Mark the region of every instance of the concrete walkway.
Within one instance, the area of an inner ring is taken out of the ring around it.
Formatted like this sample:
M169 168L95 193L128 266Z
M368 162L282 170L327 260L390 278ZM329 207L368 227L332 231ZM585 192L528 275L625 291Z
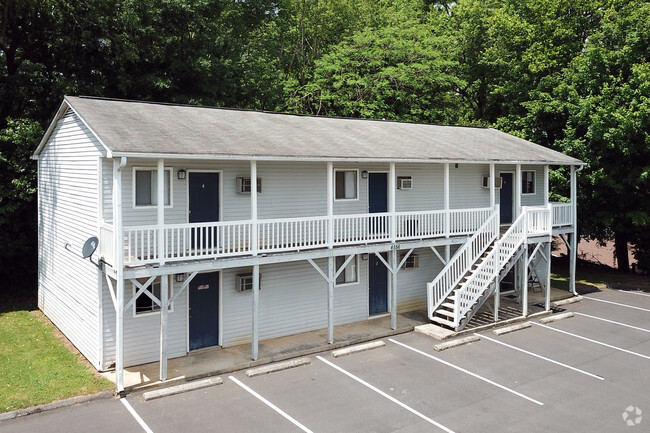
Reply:
M413 331L416 326L429 324L426 311L414 311L397 315L397 329L392 330L390 314L350 324L335 327L333 344L327 343L327 329L323 329L259 342L259 360L252 361L252 349L250 344L221 348L213 348L195 351L186 356L168 360L167 380L162 383L159 379L159 363L155 362L126 368L124 372L124 384L126 393L161 386L170 386L205 377L223 374L252 367L340 348L390 336ZM512 296L502 296L500 315L500 322L509 321L521 315L521 307ZM470 323L463 333L486 324L495 325L490 318L492 314L484 306ZM529 314L543 311L543 294L529 291ZM567 298L572 296L568 291L551 288L551 301ZM441 338L453 338L458 333L437 327L441 330ZM102 375L115 383L115 371L109 371Z
M189 355L168 360L168 379L164 382L159 381L159 363L155 362L126 368L124 372L124 385L127 393L157 386L167 386L209 376L222 374L261 365L320 352L326 350L335 349L411 331L417 326L428 322L425 310L398 314L396 329L392 331L390 314L360 322L335 327L333 344L327 343L327 329L323 329L259 342L259 360L252 361L250 344L236 346L225 348L213 348L191 352ZM115 383L115 371L109 371L102 375Z

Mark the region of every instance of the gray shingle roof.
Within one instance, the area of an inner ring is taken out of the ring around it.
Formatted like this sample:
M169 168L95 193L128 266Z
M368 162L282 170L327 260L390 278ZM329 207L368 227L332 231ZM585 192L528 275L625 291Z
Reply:
M114 156L138 155L219 158L251 158L363 160L540 163L557 165L584 164L579 160L519 138L493 129L404 123L388 121L334 118L190 106L66 96L65 101L83 120Z

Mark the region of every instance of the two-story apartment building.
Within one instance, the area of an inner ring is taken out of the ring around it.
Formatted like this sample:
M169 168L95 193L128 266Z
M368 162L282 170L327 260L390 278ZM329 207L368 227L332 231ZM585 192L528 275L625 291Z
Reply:
M118 391L122 390L123 367L160 360L162 380L166 378L166 360L206 347L251 343L251 357L257 359L258 341L327 327L330 342L335 340L335 326L390 313L394 327L397 312L427 308L431 321L458 330L488 298L498 306L501 280L515 268L514 287L521 298L524 315L529 274L534 274L548 295L550 283L550 235L576 233L576 172L584 165L581 161L493 129L332 118L80 97L66 97L33 156L38 162L39 231L39 306L98 370L116 369ZM572 190L571 203L549 203L549 166L570 166ZM99 248L85 250L91 260L80 258L81 245L96 236ZM575 273L575 236L571 236L573 277Z

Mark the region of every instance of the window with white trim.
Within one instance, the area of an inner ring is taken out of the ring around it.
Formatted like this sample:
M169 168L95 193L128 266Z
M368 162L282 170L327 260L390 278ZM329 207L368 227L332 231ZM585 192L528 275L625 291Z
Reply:
M522 171L522 194L535 194L535 171Z
M358 199L358 170L335 170L335 200L343 200Z
M134 315L142 315L150 313L159 312L161 308L158 304L145 293L143 291L139 296L134 303ZM156 279L144 290L151 294L160 301L161 295L161 288L160 279ZM172 295L172 287L169 285L168 292L168 300ZM134 296L138 291L138 287L134 285L133 289ZM172 311L172 305L170 305L168 311Z
M358 282L358 274L357 270L358 268L357 264L358 256L355 255L346 266L344 270L340 273L336 279L336 285L350 284ZM345 262L348 256L335 256L335 268L337 272Z
M134 203L135 207L152 206L157 206L157 183L158 173L157 169L148 169L136 168L134 171ZM165 206L170 206L171 202L171 168L164 168L164 188Z

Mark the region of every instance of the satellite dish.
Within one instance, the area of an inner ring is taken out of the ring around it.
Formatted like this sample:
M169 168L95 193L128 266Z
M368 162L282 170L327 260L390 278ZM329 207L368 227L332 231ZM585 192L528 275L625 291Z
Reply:
M87 258L91 257L92 255L96 250L98 246L99 242L98 238L93 236L88 239L84 244L82 248L82 255L84 259Z

